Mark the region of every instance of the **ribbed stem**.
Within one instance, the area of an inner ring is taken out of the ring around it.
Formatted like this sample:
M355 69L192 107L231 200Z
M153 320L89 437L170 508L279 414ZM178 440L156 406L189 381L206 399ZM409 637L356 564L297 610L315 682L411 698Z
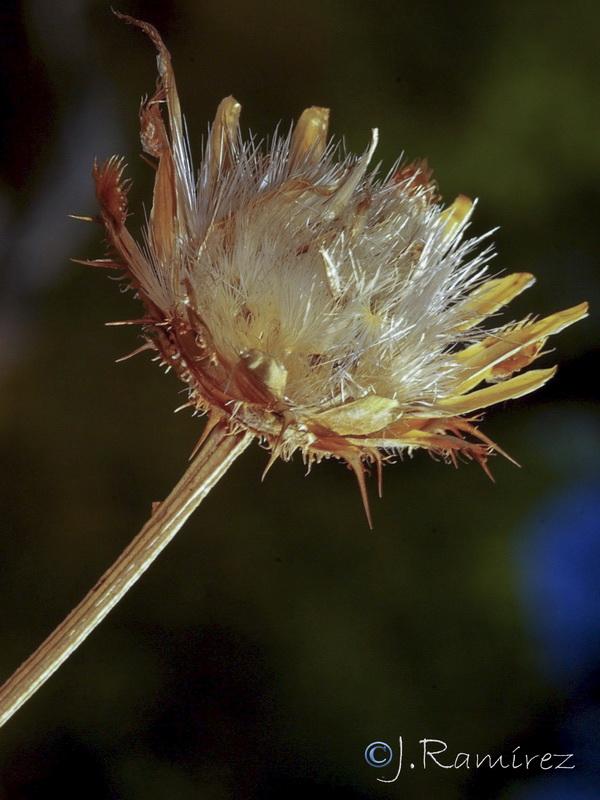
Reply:
M248 433L228 434L225 426L221 422L211 430L200 451L170 495L154 509L152 516L132 542L80 603L0 689L0 727L13 715L79 646L152 563L234 461L250 443L253 437Z

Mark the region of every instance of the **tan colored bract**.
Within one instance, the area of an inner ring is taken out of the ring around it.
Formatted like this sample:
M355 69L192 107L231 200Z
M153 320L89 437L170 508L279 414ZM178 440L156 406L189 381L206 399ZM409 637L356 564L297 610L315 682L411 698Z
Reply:
M482 322L534 282L532 275L521 273L488 279L489 248L479 253L481 239L464 238L473 203L463 195L444 209L425 165L395 166L383 180L367 171L377 142L377 130L362 156L340 156L340 147L327 141L328 110L315 107L306 110L288 136L275 135L266 150L254 140L243 142L239 129L240 106L231 96L220 103L197 175L192 167L170 56L157 31L150 24L122 17L145 31L158 49L159 80L155 95L141 108L141 140L145 153L157 160L153 203L142 246L127 231L127 192L121 158L113 157L94 169L97 194L112 250L110 258L96 263L121 269L146 309L141 321L147 344L189 387L190 405L210 415L209 426L226 419L232 430L248 430L269 446L273 459L300 451L308 464L331 456L345 460L356 473L366 508L365 463L378 466L396 454L422 447L455 463L460 454L484 464L497 446L475 427L468 414L539 388L555 373L554 367L517 374L539 355L546 338L586 315L586 303L545 318L485 329Z

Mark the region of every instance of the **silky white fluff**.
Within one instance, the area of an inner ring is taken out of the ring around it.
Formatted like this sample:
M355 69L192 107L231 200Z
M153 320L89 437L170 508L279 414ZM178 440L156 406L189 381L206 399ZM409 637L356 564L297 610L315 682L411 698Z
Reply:
M483 280L491 249L476 253L483 238L464 238L467 219L449 229L442 204L429 202L428 191L410 176L396 182L397 164L383 180L367 170L377 139L375 130L370 148L361 157L347 156L338 161L341 148L331 141L321 158L292 158L291 136L275 136L269 148L236 137L231 165L214 179L214 158L209 137L197 179L194 175L185 140L173 148L181 232L166 264L148 229L146 255L156 278L154 300L175 314L183 312L192 292L195 306L217 349L231 364L253 348L266 353L287 370L286 399L292 408L328 407L372 393L398 400L410 414L431 406L455 383L453 351L468 337L461 329L468 318L465 297ZM469 330L469 342L484 334ZM304 188L294 189L294 181L301 181Z

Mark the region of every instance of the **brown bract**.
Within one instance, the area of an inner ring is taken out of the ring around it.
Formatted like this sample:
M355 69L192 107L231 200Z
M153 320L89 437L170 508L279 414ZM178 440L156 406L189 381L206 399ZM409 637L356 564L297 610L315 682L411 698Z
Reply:
M225 418L233 430L248 429L271 448L272 459L300 450L309 464L331 456L344 460L356 473L368 515L364 477L366 464L380 465L396 454L420 448L455 463L460 455L484 465L496 446L466 417L488 406L536 390L555 373L554 367L517 374L538 356L547 338L586 315L586 303L550 316L485 331L480 324L534 282L531 275L520 273L485 280L481 260L467 269L459 263L469 249L460 242L473 205L464 195L443 210L426 163L397 168L381 183L366 174L378 134L362 156L337 162L327 140L328 110L316 107L304 111L288 139L263 154L254 145L244 150L238 126L240 106L231 96L221 102L212 126L199 177L192 170L170 56L156 30L148 24L122 16L150 36L160 55L157 91L141 108L141 140L145 153L156 161L154 197L143 247L127 232L127 185L123 178L123 161L116 156L93 168L96 191L111 250L110 258L94 263L121 269L146 310L140 320L147 343L139 350L154 349L162 363L174 369L189 388L190 405L210 415L208 427ZM284 282L280 287L259 283L264 279ZM420 327L430 318L431 333ZM265 260L271 250L275 266Z

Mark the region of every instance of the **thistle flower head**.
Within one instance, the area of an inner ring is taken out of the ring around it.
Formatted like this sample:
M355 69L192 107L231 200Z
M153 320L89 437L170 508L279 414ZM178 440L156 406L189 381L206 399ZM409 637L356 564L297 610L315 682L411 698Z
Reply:
M554 368L520 372L538 356L547 337L586 315L586 303L540 320L529 319L500 327L485 327L483 322L535 280L527 273L488 278L489 249L464 235L474 205L464 195L444 209L425 163L393 168L385 178L369 170L377 141L377 130L361 156L340 155L340 147L327 139L328 110L316 107L305 110L288 136L275 135L268 146L242 139L238 124L240 106L231 96L221 102L206 142L198 173L192 166L169 53L153 26L125 17L146 32L158 49L159 80L155 95L141 107L141 139L144 151L157 162L153 203L141 245L127 231L127 190L121 159L113 157L94 169L97 194L112 253L102 264L121 268L146 310L141 322L147 345L187 383L191 405L210 414L212 421L228 419L232 429L246 428L269 446L273 459L300 451L309 464L331 456L345 460L357 475L363 496L365 463L380 464L392 455L422 447L455 463L460 455L483 464L496 446L474 426L471 415L490 405L536 390L554 374Z

